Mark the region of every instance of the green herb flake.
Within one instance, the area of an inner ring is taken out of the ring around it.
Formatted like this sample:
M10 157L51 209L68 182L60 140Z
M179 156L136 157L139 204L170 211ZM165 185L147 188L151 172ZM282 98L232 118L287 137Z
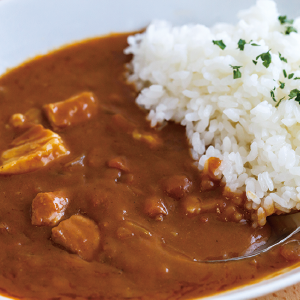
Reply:
M285 35L289 35L292 31L293 32L297 33L297 30L292 26L287 26L286 28Z
M292 79L294 75L294 73L290 73L288 76L288 79Z
M295 97L299 96L300 92L298 89L294 89L292 90L291 90L289 95L287 96L291 97L288 99L293 99Z
M260 57L263 62L263 65L267 68L268 68L271 62L271 54L269 52L271 51L269 50L268 52L264 53L261 54L256 57L256 59L257 61Z
M261 45L254 43L249 44L252 46L259 46Z
M284 16L279 16L278 19L280 22L280 24L293 24L294 20L293 19L289 20L288 20L286 15Z
M280 52L279 53L278 51L280 60L285 62L286 63L287 63L287 59L282 56Z
M277 102L275 98L275 95L274 90L271 90L270 93L271 97L275 103L276 102Z
M241 38L238 42L238 47L242 52L244 49L244 47L246 43L246 41L242 39Z
M294 80L299 80L300 78L300 77L295 77Z
M240 68L243 66L234 66L230 65L231 68L233 68L233 79L236 79L241 78L242 75L239 69Z
M279 85L280 89L283 89L285 87L285 83L280 81L279 80L280 86Z
M281 102L285 97L282 97L277 103L275 106L276 107L278 107L279 106Z
M214 42L212 43L218 46L223 50L227 47L226 46L223 42L222 40L215 40L211 41Z
M257 62L256 60L252 60L252 61L256 66Z
M283 74L286 79L287 75L287 74L285 69L283 69Z

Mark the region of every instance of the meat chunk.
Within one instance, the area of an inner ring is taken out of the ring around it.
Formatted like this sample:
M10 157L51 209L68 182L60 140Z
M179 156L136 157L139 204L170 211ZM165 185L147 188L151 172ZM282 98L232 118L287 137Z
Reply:
M50 226L54 226L60 221L63 216L68 204L68 199L63 191L59 191L57 192L38 193L37 196L33 199L32 206L32 217L31 219L32 225L42 226L43 225Z
M164 216L168 214L168 211L165 205L161 199L157 197L153 196L145 199L144 210L147 215L152 218L162 221Z
M84 92L80 94L66 100L59 102L48 104L43 106L44 111L50 123L54 130L61 130L67 127L75 125L79 123L85 122L97 113L97 105L94 94L90 92Z
M186 193L188 193L192 185L192 182L184 175L175 175L173 176L168 178L163 181L163 188L166 194L171 197L178 200L182 198Z
M35 125L29 129L23 134L14 140L11 144L12 148L3 152L1 158L2 162L2 166L0 166L0 174L4 175L7 174L18 174L30 172L40 168L46 165L50 162L62 156L67 155L70 153L66 148L60 136L50 130L46 129L41 125Z
M74 215L68 219L63 221L56 227L52 228L52 239L55 243L59 244L64 247L71 252L79 255L83 259L89 261L93 259L95 252L99 246L100 240L100 233L98 227L94 221L86 217L79 215Z

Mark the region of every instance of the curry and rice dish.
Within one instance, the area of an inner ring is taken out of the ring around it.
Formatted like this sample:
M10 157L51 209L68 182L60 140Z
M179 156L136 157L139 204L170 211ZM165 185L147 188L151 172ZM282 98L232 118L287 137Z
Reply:
M250 136L239 124L246 125L235 115L245 116L235 104L235 110L225 109L227 118L218 115L214 107L203 106L204 116L197 119L195 113L201 103L199 93L208 83L208 77L202 79L198 73L192 80L195 86L189 90L191 79L187 73L173 69L170 83L160 71L148 66L158 66L160 62L141 56L143 44L160 25L155 25L139 35L117 34L81 42L32 60L2 76L0 80L1 113L0 117L1 153L0 182L0 294L20 299L189 299L215 294L260 280L285 268L296 264L300 259L299 242L295 239L266 253L248 259L223 263L207 263L203 261L224 259L242 255L265 243L272 232L266 217L271 214L289 212L298 208L297 195L293 195L293 181L284 191L276 182L274 173L263 170L256 176L255 150L259 154L260 141L247 148L248 139L241 144L240 157L248 156L243 166L237 166L237 160L230 152L238 150L233 141L239 142L242 134ZM224 69L228 89L233 79L236 97L241 90L239 79L249 71L245 66L233 65L228 51L224 60L219 53L230 47L228 38L213 39L212 45L205 55L212 56L215 50L219 58L210 59L232 63L230 80ZM272 63L267 54L256 56L252 63L262 74ZM252 42L243 40L238 38L238 50L250 55L250 47L258 49L259 36ZM272 88L273 93L268 93L275 108L295 102L292 97L287 101L275 99L281 91ZM297 81L297 74L289 67L285 88ZM180 88L177 83L180 77L182 90L178 100L172 93ZM174 29L162 24L165 36ZM290 197L285 207L278 199L286 199L288 190ZM261 5L274 5L269 1L260 1L256 9ZM179 69L184 63L170 59ZM219 85L224 94L228 93L219 79ZM214 100L216 89L208 87ZM232 135L224 135L224 131L233 129ZM245 110L249 109L246 102L241 101ZM219 116L226 124L221 128ZM158 58L163 51L155 50ZM293 87L295 100L299 96ZM254 173L250 176L251 162ZM262 113L258 112L256 118L262 117ZM256 163L263 164L259 157ZM214 141L211 132L217 137Z

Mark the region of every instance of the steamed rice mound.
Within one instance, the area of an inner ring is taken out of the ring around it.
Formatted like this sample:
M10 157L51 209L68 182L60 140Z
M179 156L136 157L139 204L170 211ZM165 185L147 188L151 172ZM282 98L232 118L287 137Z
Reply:
M188 25L180 27L173 27L165 21L155 21L148 26L145 32L128 38L129 46L125 51L134 55L131 65L132 73L129 78L141 91L136 101L141 106L149 110L148 118L153 126L166 121L172 120L185 126L193 157L197 162L198 168L202 170L207 159L214 156L223 160L219 170L227 187L233 192L246 192L247 199L246 208L256 210L257 220L256 224L264 225L267 216L276 212L289 212L294 209L300 210L300 106L297 92L300 87L300 19L295 19L292 25L287 18L280 21L275 2L268 0L261 0L253 7L238 14L240 20L237 25L225 24L217 24L211 28L200 25ZM237 47L240 40L245 42L244 47ZM227 47L222 50L219 40Z

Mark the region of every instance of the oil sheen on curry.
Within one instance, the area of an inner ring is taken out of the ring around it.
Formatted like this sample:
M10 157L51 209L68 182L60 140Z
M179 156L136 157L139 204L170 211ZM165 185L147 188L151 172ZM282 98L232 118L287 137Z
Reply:
M229 195L213 172L221 162L211 157L202 173L196 168L190 155L184 128L172 123L151 129L145 114L135 103L136 93L134 87L126 83L125 70L130 58L123 54L127 36L122 34L86 41L38 58L11 71L0 79L1 114L0 119L0 146L1 156L0 179L0 288L2 294L23 299L174 299L188 299L217 293L252 282L292 264L299 257L293 244L247 260L225 263L201 263L200 260L237 256L265 241L271 232L269 227L251 228L251 213L244 210L245 195Z

